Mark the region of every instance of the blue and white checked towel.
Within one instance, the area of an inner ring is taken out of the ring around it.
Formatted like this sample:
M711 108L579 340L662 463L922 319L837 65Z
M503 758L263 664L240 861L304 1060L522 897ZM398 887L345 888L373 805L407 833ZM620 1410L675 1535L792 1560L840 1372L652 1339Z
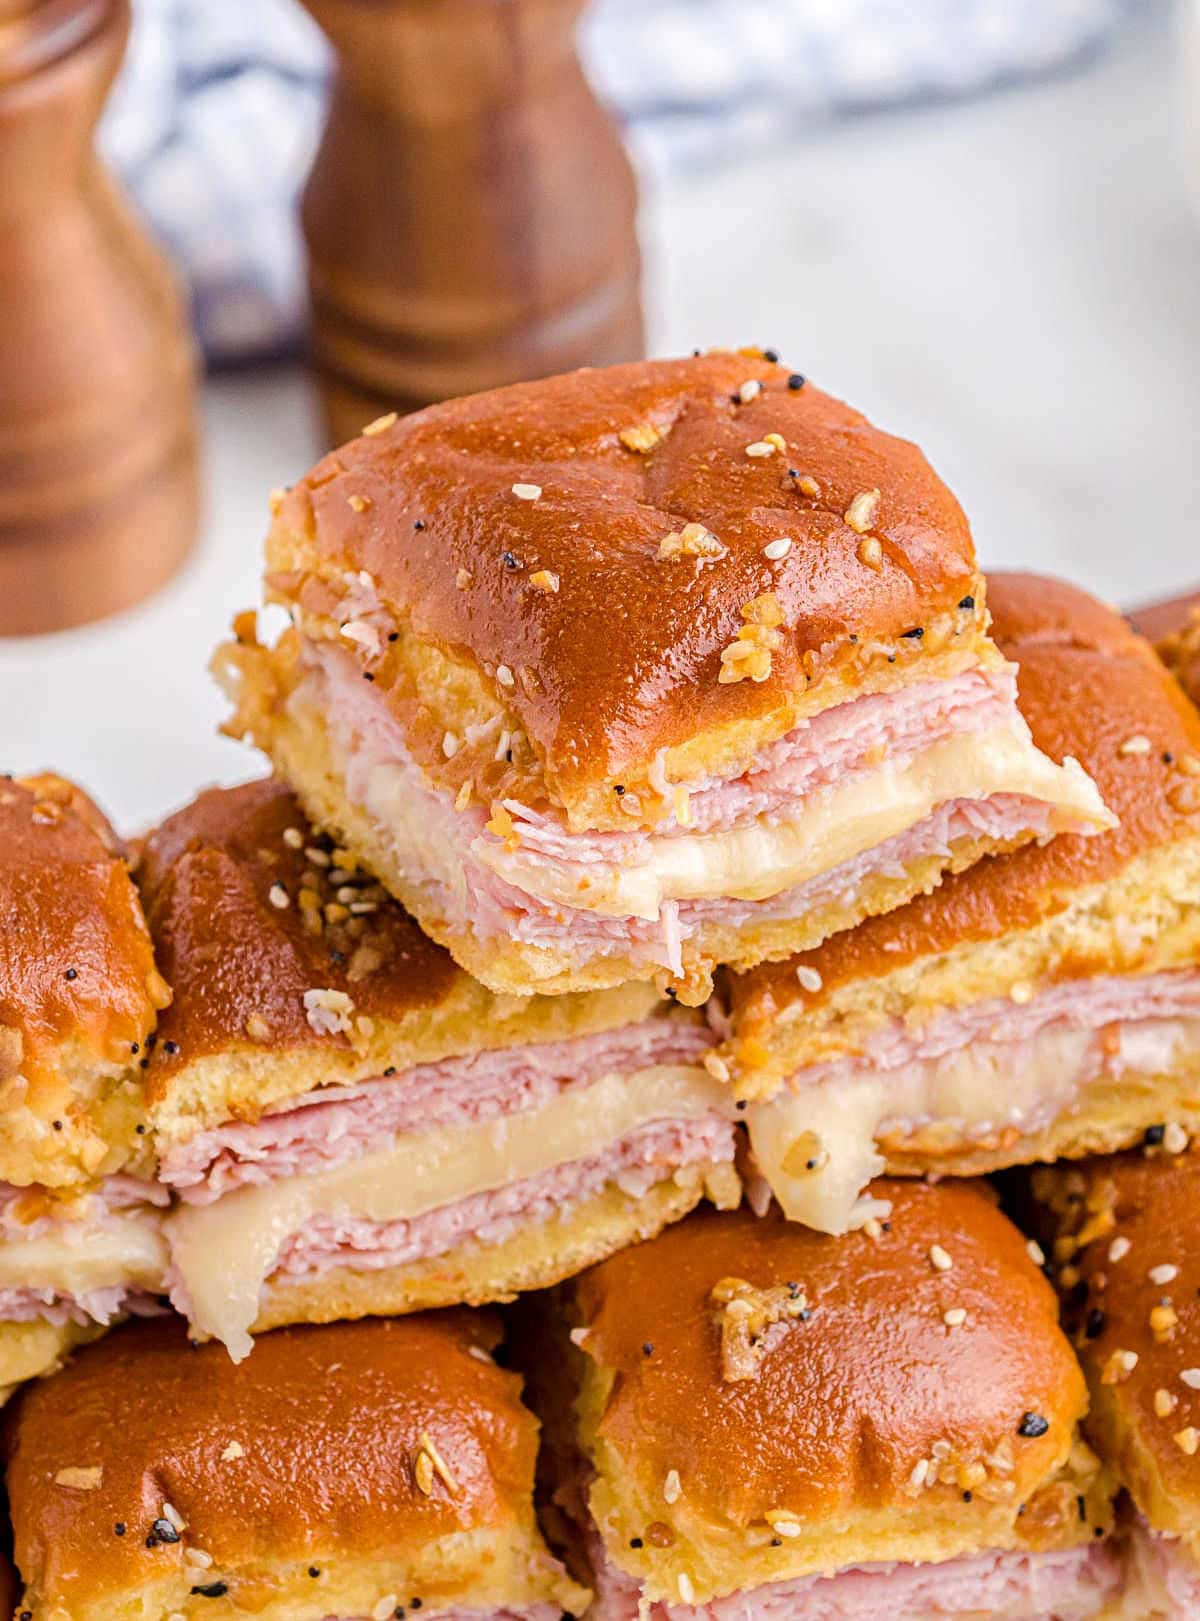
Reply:
M668 168L700 163L748 146L765 144L822 118L899 103L964 96L1068 64L1089 52L1145 0L593 0L581 40L593 82L626 123L638 160ZM328 57L322 37L295 0L139 0L129 57L103 124L103 146L189 281L197 331L215 362L279 350L293 342L301 315L303 275L294 204L319 132Z

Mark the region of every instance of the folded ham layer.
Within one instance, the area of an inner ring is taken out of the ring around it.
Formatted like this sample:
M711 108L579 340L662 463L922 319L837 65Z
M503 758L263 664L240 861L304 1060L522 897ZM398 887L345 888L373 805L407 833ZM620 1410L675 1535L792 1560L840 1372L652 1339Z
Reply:
M561 1621L564 1613L560 1606L547 1603L535 1603L523 1608L511 1608L505 1607L472 1609L460 1607L446 1609L426 1608L424 1614L428 1621ZM371 1621L371 1617L363 1616L347 1617L329 1616L324 1621Z
M753 1621L929 1621L938 1617L962 1617L985 1621L1094 1621L1121 1592L1121 1565L1115 1550L1106 1543L1090 1543L1055 1552L989 1551L940 1563L863 1565L738 1592L701 1605L639 1604L640 1583L605 1559L595 1575L596 1600L589 1613L593 1621Z
M167 1218L173 1302L204 1332L223 1341L236 1358L248 1353L264 1285L281 1268L291 1276L315 1275L334 1267L369 1270L399 1266L445 1252L466 1241L498 1242L521 1224L542 1223L615 1183L636 1194L688 1164L731 1162L735 1150L729 1093L697 1065L659 1064L559 1089L551 1100L535 1108L399 1135L384 1149L357 1154L317 1171L302 1172L257 1185L246 1183L207 1203L184 1203Z
M67 1200L49 1197L40 1189L0 1185L0 1322L24 1322L41 1319L56 1324L108 1324L124 1314L146 1315L158 1309L153 1296L162 1290L168 1257L161 1231L161 1210L170 1200L165 1188L118 1174L105 1180L92 1192Z
M160 1180L190 1203L207 1204L238 1187L328 1169L356 1155L378 1151L399 1135L487 1121L541 1108L569 1088L585 1086L605 1075L631 1073L653 1065L697 1063L715 1036L700 1020L667 1016L571 1040L475 1052L416 1066L394 1076L378 1076L351 1086L318 1089L274 1106L254 1123L229 1122L198 1134L166 1151L159 1168Z
M490 807L472 804L456 812L451 796L434 787L410 756L398 721L367 692L349 655L325 644L305 649L311 669L290 700L299 719L338 716L329 740L349 796L390 833L407 870L418 869L434 905L452 927L470 925L488 938L512 934L535 945L546 934L561 948L564 931L597 926L581 943L583 958L618 943L661 947L673 931L724 921L723 903L757 906L792 891L792 907L807 908L806 884L844 868L870 853L916 830L949 805L968 802L983 816L995 801L1003 823L994 836L1092 830L1105 822L1098 794L1075 763L1058 768L1037 751L1016 706L1012 669L989 673L973 667L949 679L914 683L894 693L864 697L821 713L764 750L751 769L735 780L698 783L655 831L572 833L555 811L507 801L516 836L507 843L486 830ZM1028 820L1011 823L1017 806L1026 806ZM500 733L496 744L501 757L510 740Z
M1200 1617L1200 1566L1188 1548L1176 1538L1155 1533L1140 1517L1130 1530L1125 1545L1126 1569L1126 1606L1124 1614L1131 1621L1195 1621Z
M1041 1130L1082 1100L1089 1084L1126 1075L1167 1075L1200 1052L1200 971L1180 970L1140 976L1100 976L1053 985L1022 1005L1004 996L941 1013L917 1028L898 1017L870 1036L859 1053L799 1068L776 1096L745 1111L756 1165L789 1217L824 1231L840 1232L881 1211L858 1198L865 1185L885 1167L877 1142L928 1126L946 1126L969 1143L1009 1132L1013 1139Z

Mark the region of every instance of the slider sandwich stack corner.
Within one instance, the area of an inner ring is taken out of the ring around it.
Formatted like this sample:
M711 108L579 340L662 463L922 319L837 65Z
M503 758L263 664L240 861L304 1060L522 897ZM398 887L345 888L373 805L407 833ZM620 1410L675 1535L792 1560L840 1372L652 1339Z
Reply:
M1200 1120L1200 719L1147 645L1085 591L1030 577L981 577L964 514L921 455L757 350L583 372L379 420L273 502L264 587L292 623L272 647L246 614L213 665L235 706L229 729L265 750L275 776L201 794L126 852L90 801L59 778L0 784L1 1385L25 1384L0 1426L22 1621L552 1621L564 1611L605 1621L734 1621L761 1610L800 1621L1145 1621L1200 1612L1191 1541L1192 1358L1153 1373L1182 1415L1161 1448L1108 1378L1154 1360L1134 1334L1143 1299L1086 1270L1106 1220L1181 1221L1185 1192L1143 1217ZM1155 1346L1191 1331L1187 1312L1148 1305ZM985 1172L1082 1157L1004 1181L1005 1211ZM1159 1291L1186 1269L1175 1249L1149 1275Z

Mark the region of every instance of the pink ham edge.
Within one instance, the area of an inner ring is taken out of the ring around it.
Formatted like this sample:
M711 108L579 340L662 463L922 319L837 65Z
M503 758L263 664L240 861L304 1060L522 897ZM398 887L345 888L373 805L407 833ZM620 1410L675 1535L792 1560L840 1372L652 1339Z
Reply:
M1140 1620L1169 1615L1173 1621L1196 1621L1200 1616L1200 1565L1188 1549L1176 1538L1152 1531L1145 1520L1139 1517L1130 1529L1124 1548L1126 1564L1126 1596L1129 1615Z
M254 1124L230 1122L200 1133L167 1151L160 1166L160 1178L187 1202L205 1204L244 1184L263 1184L280 1177L320 1171L388 1144L399 1134L467 1124L538 1109L568 1088L583 1087L606 1074L629 1073L654 1065L695 1064L716 1038L701 1022L666 1016L568 1041L482 1051L416 1066L393 1077L378 1076L351 1086L315 1090L275 1106Z
M522 1226L544 1222L615 1183L635 1199L676 1171L690 1165L732 1163L735 1151L734 1127L728 1119L708 1115L698 1120L657 1122L639 1129L594 1158L558 1166L534 1178L446 1205L408 1222L377 1223L356 1218L317 1217L285 1240L271 1277L316 1277L336 1267L368 1272L402 1266L444 1253L469 1240L490 1244L500 1243ZM174 1269L167 1275L171 1302L179 1312L189 1316L191 1303L181 1276Z
M601 1554L596 1566L596 1600L589 1613L590 1621L689 1621L855 1621L935 1621L939 1617L970 1617L972 1621L1093 1621L1121 1591L1121 1561L1115 1548L1105 1541L1059 1551L1029 1552L993 1550L938 1563L866 1565L767 1585L697 1605L651 1603L639 1611L640 1583Z
M800 1068L789 1077L788 1087L799 1096L812 1088L840 1090L902 1071L926 1070L929 1095L937 1093L937 1064L969 1047L977 1051L990 1046L1009 1061L1013 1073L1031 1057L1039 1038L1065 1031L1091 1033L1095 1040L1078 1076L1063 1075L1061 1089L1031 1110L1013 1107L999 1120L974 1123L972 1131L981 1136L1009 1125L1027 1133L1047 1126L1093 1080L1127 1070L1168 1071L1181 1039L1200 1040L1200 971L1174 970L1151 975L1101 976L1056 984L1021 1006L1003 997L940 1013L916 1033L898 1019L869 1037L861 1053ZM880 1134L942 1122L948 1117L933 1110L882 1119Z
M560 950L569 937L577 965L606 955L631 954L636 964L682 973L682 944L705 926L742 927L752 922L796 917L836 899L852 900L868 878L904 875L913 864L927 856L949 857L954 842L984 836L1000 842L1026 833L1045 840L1053 833L1054 812L1046 803L1010 793L946 803L899 836L789 890L760 901L719 899L664 902L658 921L617 917L551 904L508 882L480 860L478 851L491 840L483 828L487 812L477 805L456 813L449 795L433 789L407 750L400 724L362 688L352 656L326 644L304 646L310 675L292 700L338 716L340 733L350 739L345 765L349 798L362 805L371 770L385 764L405 773L406 791L445 847L456 852L462 890L427 879L428 903L455 930L468 930L483 939L508 938ZM690 826L664 823L664 831L570 833L559 818L509 800L508 806L520 828L523 854L571 879L594 878L643 858L653 841L696 831L714 831L797 813L798 802L855 772L880 745L899 760L945 737L972 732L1018 716L1012 667L995 672L972 670L945 681L916 683L893 694L864 697L829 709L763 750L753 770L728 781L707 780L690 790Z

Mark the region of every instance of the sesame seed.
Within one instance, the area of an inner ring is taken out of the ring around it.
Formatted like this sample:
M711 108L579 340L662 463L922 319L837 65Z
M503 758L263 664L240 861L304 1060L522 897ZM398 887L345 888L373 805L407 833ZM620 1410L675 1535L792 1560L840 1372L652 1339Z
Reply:
M235 1440L227 1444L220 1456L222 1461L234 1461L245 1456L245 1452L243 1446Z
M860 534L864 534L872 528L881 497L879 488L857 493L851 501L844 515L844 520L851 529Z
M1164 1388L1160 1387L1154 1393L1153 1403L1156 1416L1164 1418L1170 1415L1178 1405L1178 1398Z
M1169 1284L1178 1276L1178 1268L1171 1264L1163 1264L1151 1268L1148 1274L1149 1281L1158 1286Z
M464 567L459 567L456 573L455 584L457 589L461 591L467 589L472 582L473 578L471 572Z
M352 494L347 499L347 503L352 510L359 514L367 510L371 503L367 498L357 494Z
M371 1612L372 1621L389 1621L389 1618L394 1616L395 1611L398 1601L398 1595L392 1593L379 1600Z
M819 971L807 965L799 965L796 970L796 978L802 989L811 993L819 992L823 985L823 980Z
M560 575L545 569L540 569L530 575L529 582L533 588L545 594L557 594L560 586Z
M792 548L792 540L787 537L781 537L770 542L763 548L764 556L771 561L782 560Z
M1177 1122L1171 1122L1166 1127L1163 1139L1163 1147L1169 1154L1181 1154L1187 1149L1189 1140L1186 1130Z
M681 1572L676 1580L680 1597L685 1604L693 1604L695 1597L695 1593L692 1581L686 1572Z
M441 746L444 757L448 759L453 758L458 751L460 744L458 737L452 732L448 731L444 733Z
M300 849L303 845L303 835L300 829L293 827L288 827L283 832L282 837L284 844L293 849Z
M750 443L745 448L745 455L752 459L763 459L773 456L776 452L776 447L764 439Z
M872 1216L863 1223L861 1230L863 1234L873 1240L881 1239L883 1229L879 1220Z
M1200 1389L1200 1368L1188 1368L1181 1371L1179 1376L1181 1381L1190 1389Z
M103 1476L102 1466L91 1466L89 1467L69 1467L61 1469L54 1475L55 1484L76 1490L85 1491L95 1490L100 1486Z
M909 1485L918 1488L923 1485L928 1475L930 1466L929 1459L922 1457L914 1466L909 1477Z
M1029 1239L1026 1245L1026 1251L1030 1258L1040 1268L1046 1264L1045 1254L1039 1243L1034 1239Z
M731 1077L729 1067L725 1060L716 1053L710 1051L705 1054L703 1060L703 1066L709 1075L722 1084L728 1083Z
M1123 1235L1118 1235L1111 1243L1108 1250L1108 1260L1113 1263L1117 1263L1127 1255L1131 1248L1131 1241Z
M1033 1000L1035 992L1033 985L1029 981L1018 980L1010 988L1009 997L1012 1002L1019 1006L1024 1006Z
M943 1313L943 1320L947 1327L954 1327L961 1326L966 1320L967 1314L966 1309L959 1307L949 1309Z
M1123 757L1145 755L1149 753L1151 748L1150 740L1144 734L1134 734L1127 738L1119 745L1118 754Z
M738 399L743 404L752 402L762 391L762 383L754 378L742 383L738 390Z
M1017 1428L1017 1433L1024 1438L1039 1438L1045 1435L1050 1428L1049 1423L1043 1415L1028 1410L1022 1417Z
M496 670L496 678L500 685L509 688L515 687L515 680L511 668L505 664L500 664Z
M290 904L290 897L286 888L279 882L272 884L268 892L268 897L271 905L280 910L288 908Z
M541 486L530 483L516 483L511 488L511 493L517 498L523 501L534 502L541 498L543 491Z
M788 447L782 435L777 432L769 432L763 436L764 442L773 446L776 451L782 455L786 453Z
M781 1510L768 1511L766 1518L772 1530L779 1536L787 1538L795 1538L800 1536L802 1528L801 1524L796 1516Z
M788 376L787 387L793 391L798 391L804 387L806 380L803 374L797 373L793 373Z
M1188 1456L1194 1456L1200 1448L1200 1432L1194 1426L1189 1426L1175 1434L1173 1438L1177 1446Z
M362 429L362 435L367 436L373 436L386 431L395 424L398 419L396 411L391 411L373 420Z
M929 1259L935 1270L942 1272L949 1271L953 1266L952 1258L940 1244L933 1244L929 1251Z
M265 1018L257 1012L253 1012L247 1016L245 1023L245 1031L250 1040L263 1043L271 1038L271 1027Z
M816 479L809 475L800 475L795 477L796 488L803 494L811 498L818 498L821 493L821 487Z
M680 1477L677 1470L672 1469L667 1472L664 1483L663 1494L665 1501L669 1504L673 1504L678 1501L682 1491Z

